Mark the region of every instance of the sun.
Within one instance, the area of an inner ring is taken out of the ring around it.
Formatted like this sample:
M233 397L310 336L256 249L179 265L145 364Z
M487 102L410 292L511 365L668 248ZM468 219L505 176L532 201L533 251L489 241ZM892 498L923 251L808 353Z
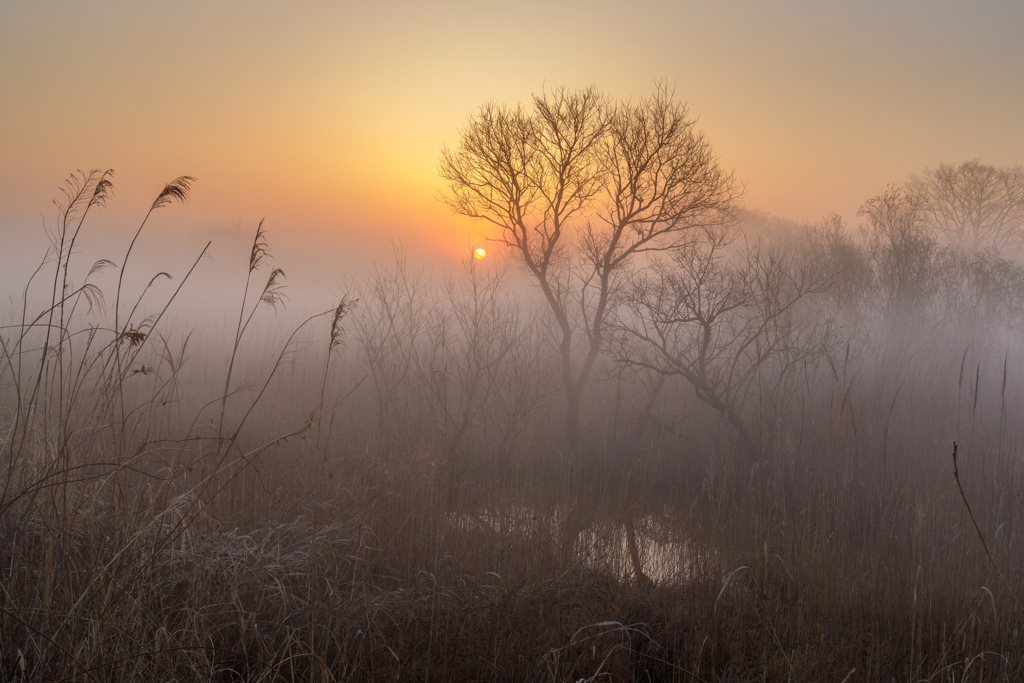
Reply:
M477 248L473 253L474 257L479 260L486 257L486 253L485 249L481 248Z

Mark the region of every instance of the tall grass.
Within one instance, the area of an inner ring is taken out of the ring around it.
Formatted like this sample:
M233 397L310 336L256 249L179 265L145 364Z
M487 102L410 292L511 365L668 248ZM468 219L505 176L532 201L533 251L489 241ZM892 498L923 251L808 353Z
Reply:
M235 330L226 349L194 337L174 323L174 304L192 270L166 287L163 274L133 293L122 278L145 218L119 263L99 261L74 283L80 230L109 195L110 175L93 172L71 178L49 252L0 334L0 477L0 680L395 680L908 681L1020 680L1024 668L1020 491L1022 437L1019 347L1007 337L974 341L940 326L888 333L873 320L845 319L845 342L821 364L805 364L774 403L750 414L772 440L770 460L752 461L729 422L693 396L693 389L606 357L585 409L588 441L581 450L563 448L556 350L543 315L506 285L505 275L476 264L438 283L400 258L370 270L337 305L278 334L267 334L266 306L283 304L280 269L271 266L268 231L257 227ZM106 310L96 274L120 267L113 310ZM177 179L160 193L149 211L186 198L190 180ZM258 298L249 294L261 270L269 274ZM43 277L48 300L37 305Z

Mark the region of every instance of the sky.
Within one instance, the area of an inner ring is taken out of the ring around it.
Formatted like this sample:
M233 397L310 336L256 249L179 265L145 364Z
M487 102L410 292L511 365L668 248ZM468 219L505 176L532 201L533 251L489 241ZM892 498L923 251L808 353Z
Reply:
M13 267L45 244L41 226L56 216L52 203L63 178L76 169L115 168L113 200L95 223L96 239L127 236L164 183L184 173L198 178L188 206L166 208L148 236L158 255L162 241L200 249L206 238L240 244L262 218L280 259L347 270L390 254L394 244L432 260L462 257L490 236L487 227L453 215L437 198L444 187L436 172L441 149L457 145L460 127L483 102L523 103L544 88L596 86L616 100L640 99L664 82L686 103L723 164L745 183L744 206L795 220L812 222L834 210L855 224L857 207L892 183L937 164L976 159L998 167L1024 162L1024 6L1019 0L846 2L739 0L613 3L530 0L515 3L441 2L74 2L70 0L7 0L0 4L0 268Z

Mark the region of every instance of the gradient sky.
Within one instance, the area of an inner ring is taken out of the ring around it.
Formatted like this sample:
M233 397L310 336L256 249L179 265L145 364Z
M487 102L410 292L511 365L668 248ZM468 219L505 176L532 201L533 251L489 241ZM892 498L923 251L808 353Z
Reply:
M54 212L50 203L62 178L76 168L115 168L115 197L100 224L122 234L168 179L187 173L199 178L190 204L160 219L181 236L250 229L264 216L273 240L366 258L385 250L392 239L436 256L467 253L485 228L455 217L439 202L438 151L457 142L459 128L483 101L522 102L546 86L597 86L617 99L648 95L660 79L686 101L722 161L746 183L745 206L810 222L835 209L856 223L855 210L865 199L927 167L977 158L994 166L1024 163L1024 2L868 1L562 2L555 0L492 3L470 2L92 2L8 0L0 4L0 248L6 262Z

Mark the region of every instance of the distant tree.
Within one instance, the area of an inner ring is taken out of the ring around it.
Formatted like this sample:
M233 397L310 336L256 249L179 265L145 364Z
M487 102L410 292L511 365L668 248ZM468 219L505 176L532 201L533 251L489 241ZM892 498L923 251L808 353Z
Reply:
M499 239L513 251L539 286L557 323L562 383L567 397L566 416L567 436L571 447L579 444L581 400L605 341L607 320L628 268L638 255L676 248L687 230L726 223L738 190L730 173L723 171L685 106L665 88L634 103L613 103L592 87L578 92L561 89L533 97L532 110L488 103L469 119L454 150L443 150L438 170L451 190L442 198L456 213L489 222L501 229Z
M708 230L693 234L691 242L672 251L669 259L658 259L650 270L635 274L624 298L626 306L617 326L624 333L618 359L628 364L648 368L666 377L679 376L694 389L696 398L722 416L733 428L746 452L757 462L769 454L772 447L772 412L789 392L794 369L827 356L833 337L831 316L816 316L808 308L809 297L828 291L829 276L818 261L784 251L769 243L756 243L739 253L729 254L727 234L721 230Z
M500 270L484 273L475 259L469 258L464 262L464 271L460 277L446 279L436 303L435 325L431 326L423 351L416 359L416 374L437 414L433 421L442 427L445 454L453 458L469 430L481 422L495 395L502 389L498 382L504 379L501 372L514 347L519 346L524 336L519 323L520 313L518 303L505 288L505 272Z
M414 381L418 357L429 340L431 330L440 325L434 294L422 272L410 270L403 251L396 250L394 265L377 265L369 274L361 294L362 306L355 317L354 330L368 366L371 390L376 406L376 423L379 440L388 454L395 448L400 428L421 418L422 406L410 399L410 386Z
M869 200L859 209L858 214L869 219L870 253L874 268L876 284L882 297L882 308L890 324L902 324L923 315L936 286L933 274L933 258L937 249L936 240L925 231L925 200L921 195L905 191L897 186L892 186L885 192Z
M810 230L811 252L822 268L829 282L828 292L836 307L849 319L859 318L866 310L874 277L870 255L864 244L847 230L839 214L831 213Z
M935 268L937 281L936 314L939 319L969 338L979 341L993 338L998 331L1019 334L1024 327L1024 267L1015 262L1001 257L992 249L968 253L945 247L935 255Z
M939 235L951 246L959 251L974 252L984 249L994 249L1000 252L1024 246L1024 168L1018 166L1003 168L987 166L974 159L958 165L942 165L910 179L907 190L923 198L921 210L929 228Z

